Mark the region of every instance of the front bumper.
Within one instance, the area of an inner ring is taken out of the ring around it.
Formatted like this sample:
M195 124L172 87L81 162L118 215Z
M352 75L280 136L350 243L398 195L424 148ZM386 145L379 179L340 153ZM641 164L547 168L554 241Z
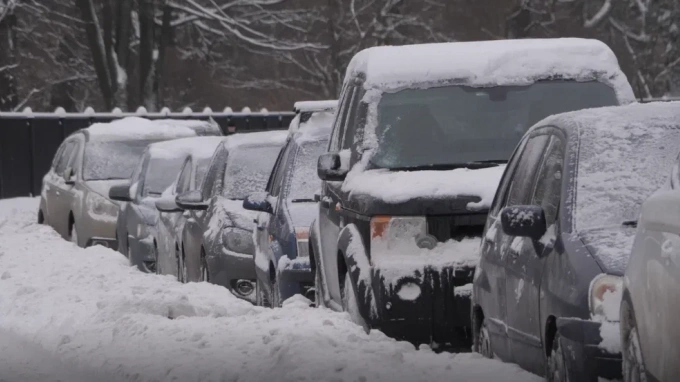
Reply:
M402 277L394 284L385 283L379 269L374 271L372 279L377 315L369 320L371 327L379 329L389 336L401 340L409 341L415 345L424 344L434 344L449 348L461 348L468 349L471 345L471 319L470 315L471 303L470 285L474 274L474 267L446 267L435 269L428 267L414 272L412 277Z
M234 295L238 297L254 303L256 295L254 286L256 279L254 256L250 255L233 252L224 249L221 253L217 255L208 254L206 259L208 264L210 282L214 284L220 285L230 290ZM246 280L252 282L253 286L252 291L246 295L236 292L236 283L240 280Z
M563 346L565 360L570 381L597 381L599 377L612 380L622 379L622 361L621 354L612 354L602 349L599 345L602 341L599 322L572 318L557 318L557 327L561 340L561 346Z

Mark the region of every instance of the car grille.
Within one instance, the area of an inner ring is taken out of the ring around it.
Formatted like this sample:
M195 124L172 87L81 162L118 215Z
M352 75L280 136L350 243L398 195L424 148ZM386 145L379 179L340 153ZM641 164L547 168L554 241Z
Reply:
M445 242L451 239L457 240L461 240L465 237L482 236L487 214L468 214L466 215L438 216L427 216L427 224L428 234L432 235L440 242Z

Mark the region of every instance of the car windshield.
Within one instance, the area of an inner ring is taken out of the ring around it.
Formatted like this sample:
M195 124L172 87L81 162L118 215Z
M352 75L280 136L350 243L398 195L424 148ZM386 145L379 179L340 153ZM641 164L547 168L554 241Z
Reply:
M257 147L246 147L233 149L229 151L223 185L223 196L229 199L234 199L241 200L252 193L264 190L271 171L281 148L280 146L261 146Z
M83 165L83 179L87 181L96 180L125 179L129 179L142 156L147 145L154 142L147 140L132 140L130 141L93 141L86 144L84 152Z
M655 192L667 184L670 171L680 151L680 131L672 128L630 126L625 129L616 128L610 130L604 127L596 129L583 128L580 132L579 156L576 182L570 182L576 186L576 205L573 218L576 231L613 226L628 225L637 220L642 203Z
M460 86L451 86L423 89L408 89L383 95L378 105L378 121L375 131L379 146L370 159L371 168L404 169L415 169L433 167L464 167L474 163L507 160L524 133L534 124L550 115L580 109L614 105L618 104L614 90L607 85L597 82L541 81L529 86L510 86L483 88Z
M326 151L328 144L326 140L317 141L304 143L300 146L292 166L292 173L288 189L285 191L288 199L294 201L313 201L314 194L321 187L321 182L317 174L317 158Z
M176 178L184 162L185 158L183 157L179 157L175 158L152 158L149 162L144 179L142 196L160 196L173 182Z

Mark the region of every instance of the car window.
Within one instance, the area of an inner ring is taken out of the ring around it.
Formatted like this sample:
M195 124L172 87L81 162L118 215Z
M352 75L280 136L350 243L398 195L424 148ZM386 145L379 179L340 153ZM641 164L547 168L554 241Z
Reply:
M540 135L532 137L528 140L517 165L517 169L511 180L511 184L503 204L505 206L519 205L528 204L530 200L531 187L534 183L533 181L536 168L539 163L549 138L549 135Z
M189 191L191 176L191 169L192 163L191 158L187 158L180 172L177 183L175 189L175 194L181 194L185 192Z
M492 203L489 214L492 216L496 216L504 205L508 191L510 185L524 149L527 140L524 140L519 143L518 147L510 159L499 184L498 190Z
M338 112L333 130L329 147L329 152L335 152L340 149L341 139L343 135L345 128L345 122L350 104L351 104L355 88L348 86L343 92L340 102Z
M59 147L53 159L52 164L51 166L54 171L56 167L61 158L61 156L66 147L67 145L68 147L69 142L63 142Z
M284 176L282 183L287 184L283 193L285 198L295 202L313 201L314 195L320 187L321 183L316 171L316 160L323 152L327 142L323 139L322 141L306 142L300 145L295 155L289 158L287 166L288 170Z
M207 200L219 193L221 185L221 176L224 172L224 168L228 155L228 154L224 146L220 146L216 151L212 158L202 186L202 192L203 200Z
M532 197L531 204L543 207L548 227L556 221L559 204L561 199L561 188L563 171L564 149L564 141L560 138L556 136L552 136L545 156L540 166L536 183Z
M344 123L345 129L341 149L343 150L351 148L355 140L355 136L357 128L357 116L361 99L363 96L363 92L357 88L353 88L355 89L351 100L348 109L346 120Z
M55 172L59 175L63 175L64 172L68 166L72 156L75 149L76 143L72 141L66 143L66 145L62 151L58 162L55 168Z
M268 179L281 147L282 146L261 146L239 147L230 149L229 155L224 172L223 183L221 189L222 196L228 199L235 200L242 200L252 193L264 191Z
M291 142L285 149L282 156L281 156L279 165L275 169L275 173L272 173L272 182L271 186L270 195L275 196L279 196L284 178L284 175L288 166L289 158L292 154L291 152L297 148L295 144Z
M272 171L269 176L265 190L267 193L271 195L273 185L275 176L278 170L281 165L281 161L284 154L290 145L294 142L290 141L280 150L275 163Z

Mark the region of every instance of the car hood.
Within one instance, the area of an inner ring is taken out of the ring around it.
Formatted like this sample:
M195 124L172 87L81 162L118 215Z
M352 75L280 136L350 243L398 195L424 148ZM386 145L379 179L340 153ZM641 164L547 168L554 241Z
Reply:
M345 203L342 207L370 216L382 214L405 215L431 215L484 213L488 211L506 165L499 165L494 167L479 169L459 169L438 171L432 170L413 171L363 170L355 168L348 175L341 189Z
M112 187L122 185L129 184L129 179L116 179L114 180L92 180L84 182L85 186L94 192L108 199L109 199L109 191Z
M636 232L636 228L622 226L620 227L613 227L593 229L579 232L579 237L590 253L595 259L605 273L619 276L623 276L627 266Z
M288 209L293 227L309 227L314 219L318 216L318 204L309 202L288 202Z
M222 199L214 206L213 217L211 218L210 225L206 232L206 236L213 236L220 232L223 228L230 227L237 227L252 232L254 228L254 221L257 216L257 212L244 209L242 200L236 200Z

